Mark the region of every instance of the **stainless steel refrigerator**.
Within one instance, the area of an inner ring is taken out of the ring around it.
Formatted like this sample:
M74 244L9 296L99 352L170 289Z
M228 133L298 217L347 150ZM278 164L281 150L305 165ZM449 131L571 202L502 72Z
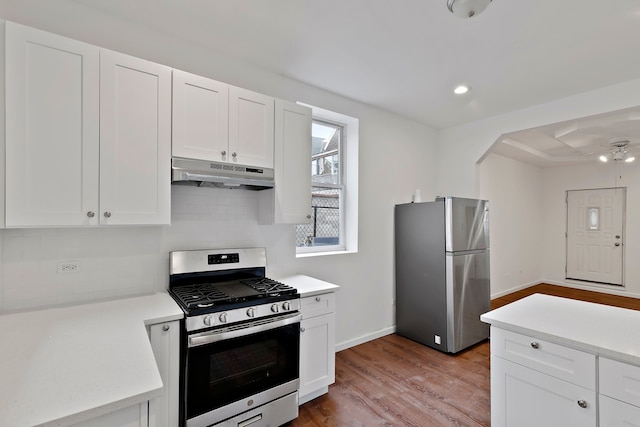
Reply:
M396 332L400 335L444 352L455 353L489 337L489 325L480 321L480 315L490 310L489 241L489 219L488 201L450 197L443 197L433 202L400 204L395 206Z

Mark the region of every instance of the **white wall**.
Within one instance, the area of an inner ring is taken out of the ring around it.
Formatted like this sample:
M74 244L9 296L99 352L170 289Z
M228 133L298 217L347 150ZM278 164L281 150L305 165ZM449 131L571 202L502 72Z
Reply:
M393 310L393 205L410 201L415 188L420 188L425 200L435 196L436 162L436 134L433 129L310 86L201 50L109 16L96 13L76 3L23 0L3 2L0 6L0 17L157 62L284 99L299 101L358 118L360 122L359 181L359 253L295 259L294 226L261 226L257 224L257 193L219 189L199 189L174 186L172 192L172 225L167 227L7 230L0 231L0 309L6 310L114 296L167 288L168 252L174 250L215 247L266 246L268 258L268 271L308 274L341 285L337 300L337 341L340 348L391 331L395 322ZM80 261L82 271L72 274L56 274L56 264L65 260Z
M637 261L640 250L640 164L636 162L631 164L617 164L610 162L605 164L595 163L569 167L544 169L542 176L543 210L542 209L543 225L542 229L544 241L541 256L541 279L546 282L628 295L640 297L640 266ZM565 280L565 252L566 210L565 195L567 190L576 190L602 188L611 188L616 187L626 187L626 220L624 248L625 288L603 285L583 285Z
M545 104L462 125L441 130L438 139L438 171L437 190L438 194L466 197L478 197L481 193L489 194L488 198L499 197L500 180L520 182L527 172L503 164L499 170L487 175L488 166L478 165L490 148L502 134L568 120L627 108L640 105L640 79L572 96ZM508 254L509 259L504 259L494 251L510 247L523 246L519 241L520 235L505 232L512 226L499 224L492 220L492 294L497 295L520 288L535 281L535 274L523 274L530 269L535 269L535 262L541 263L537 281L547 280L557 282L559 275L559 262L564 263L564 252L561 256L558 251L564 250L564 242L559 242L555 233L564 233L564 222L567 214L557 210L557 192L548 196L547 191L558 190L564 191L566 185L575 185L587 189L593 180L592 171L588 169L575 180L554 182L549 178L557 176L546 169L540 172L547 186L540 188L542 196L542 208L539 212L543 219L543 226L538 230L543 238L541 250L535 255L526 250ZM640 253L634 250L633 237L627 241L627 279L628 293L635 294L640 290L640 279L633 265L633 255ZM493 204L491 212L493 217L517 219L522 207L517 203ZM528 199L526 192L532 190L530 179L524 179L528 184L521 183L523 194L513 194L529 207L539 195ZM640 203L630 191L627 198L632 204ZM520 266L524 266L522 278L520 278ZM640 236L633 233L631 228L628 236ZM546 212L547 205L553 212ZM628 212L628 222L632 215ZM485 183L483 179L491 180ZM534 194L538 194L534 187Z
M490 214L491 290L492 298L503 295L521 287L539 283L541 271L542 236L541 232L544 228L542 217L544 210L543 206L542 179L544 175L540 168L526 164L495 154L490 154L478 165L479 197L490 201Z

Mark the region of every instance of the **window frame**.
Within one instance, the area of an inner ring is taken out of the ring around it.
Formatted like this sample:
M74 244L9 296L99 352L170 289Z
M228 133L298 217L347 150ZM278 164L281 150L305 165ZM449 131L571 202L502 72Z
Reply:
M321 124L325 123L332 126L338 126L342 127L340 154L339 152L340 184L325 183L320 185L314 185L313 180L310 192L314 186L325 188L340 188L339 207L340 211L339 240L338 245L312 246L295 246L296 257L300 257L348 253L355 253L358 249L358 167L359 119L306 104L298 103L312 108L312 120Z

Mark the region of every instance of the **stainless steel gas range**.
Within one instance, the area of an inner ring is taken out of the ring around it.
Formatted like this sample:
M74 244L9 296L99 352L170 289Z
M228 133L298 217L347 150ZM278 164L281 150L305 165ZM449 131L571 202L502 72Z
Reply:
M249 426L253 427L282 425L298 416L299 359L300 325L300 299L296 289L265 277L266 265L266 253L264 248L180 251L170 253L170 277L169 292L185 312L184 329L181 352L181 421L187 427L228 426Z

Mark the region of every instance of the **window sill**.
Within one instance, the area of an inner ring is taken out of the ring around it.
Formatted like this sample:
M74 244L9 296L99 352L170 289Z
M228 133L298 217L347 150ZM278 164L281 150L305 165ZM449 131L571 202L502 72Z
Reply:
M335 255L349 254L353 254L357 253L357 249L356 251L352 250L336 250L332 251L312 252L299 253L296 253L296 258L303 258L320 256Z

